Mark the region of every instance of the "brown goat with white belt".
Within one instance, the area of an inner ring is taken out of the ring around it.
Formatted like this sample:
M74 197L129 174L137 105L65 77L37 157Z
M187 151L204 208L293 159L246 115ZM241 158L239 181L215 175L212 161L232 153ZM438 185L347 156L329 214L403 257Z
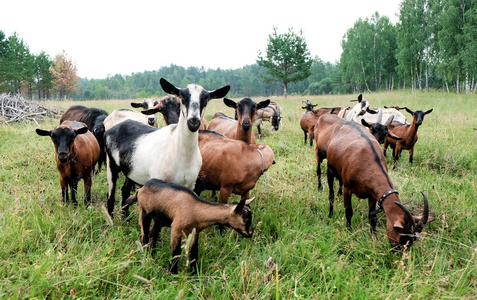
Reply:
M244 199L237 204L219 204L207 202L199 197L191 190L181 185L167 182L157 179L151 179L132 196L127 199L126 204L131 205L138 200L139 214L139 223L141 227L141 239L143 244L149 244L149 230L152 219L154 223L151 235L152 241L150 246L153 252L162 227L171 227L171 236L170 240L172 253L171 273L177 273L177 264L181 254L181 238L190 234L196 229L195 238L192 244L190 256L190 268L195 274L198 256L198 243L199 233L204 229L217 224L230 226L243 236L249 238L253 235L252 222L252 213L249 206L253 199L248 200Z
M76 193L78 181L83 177L84 183L85 204L90 205L91 197L92 174L94 167L98 160L100 155L100 149L97 141L95 137L84 123L75 121L65 121L53 130L36 129L36 133L41 136L50 136L55 146L55 157L58 169L60 173L60 180L63 202L68 202L68 185L71 190L71 200L74 205L77 205L76 197Z
M379 144L371 134L356 123L343 120L339 122L325 124L326 116L322 116L315 127L318 132L326 132L329 136L326 146L328 187L329 185L330 218L333 214L333 208L334 196L333 181L335 177L343 184L343 193L346 212L347 225L350 229L353 212L351 202L352 193L359 198L368 198L369 219L373 233L377 224L376 213L376 203L378 203L379 211L383 210L386 216L386 230L390 243L394 246L410 246L417 239L424 226L428 221L429 208L424 193L424 215L420 217L413 216L402 204L398 194L387 172L387 165Z

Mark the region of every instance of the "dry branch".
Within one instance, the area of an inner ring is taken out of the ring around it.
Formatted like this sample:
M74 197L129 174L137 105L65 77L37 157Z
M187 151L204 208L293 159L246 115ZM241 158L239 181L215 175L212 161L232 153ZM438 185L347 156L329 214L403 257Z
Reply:
M48 108L41 105L37 103L27 101L19 94L8 94L4 93L0 95L0 122L9 123L20 121L33 121L37 123L37 120L48 120L57 119L62 113L59 109L52 107Z

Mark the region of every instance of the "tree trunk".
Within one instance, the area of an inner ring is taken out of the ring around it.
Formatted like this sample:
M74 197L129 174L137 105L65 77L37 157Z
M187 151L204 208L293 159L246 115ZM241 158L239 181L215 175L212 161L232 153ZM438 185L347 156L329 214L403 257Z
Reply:
M284 82L284 97L287 98L287 84L288 83Z

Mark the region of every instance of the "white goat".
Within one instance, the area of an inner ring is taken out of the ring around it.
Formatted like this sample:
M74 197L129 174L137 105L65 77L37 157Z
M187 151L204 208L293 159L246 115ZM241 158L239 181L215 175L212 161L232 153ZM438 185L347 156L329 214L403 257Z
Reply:
M114 207L116 183L119 172L123 172L128 182L122 189L122 208L125 204L125 200L129 197L134 183L144 185L151 177L183 185L189 188L193 189L202 164L202 159L198 145L198 130L201 123L201 117L209 100L224 97L230 89L229 85L213 91L206 91L203 87L193 84L181 89L176 87L161 77L160 84L165 92L177 96L181 99L181 113L179 117L179 122L159 129L148 126L132 120L126 120L109 129L105 134L105 141L107 156L108 201L107 205L109 214L112 215ZM125 217L129 211L124 210Z
M147 116L137 111L130 109L116 109L110 114L106 118L103 122L106 131L113 127L115 125L123 121L128 119L137 121L146 125L157 127L157 114ZM148 110L152 108L158 104L158 100L148 99L142 102L131 102L131 107L142 107L144 111Z

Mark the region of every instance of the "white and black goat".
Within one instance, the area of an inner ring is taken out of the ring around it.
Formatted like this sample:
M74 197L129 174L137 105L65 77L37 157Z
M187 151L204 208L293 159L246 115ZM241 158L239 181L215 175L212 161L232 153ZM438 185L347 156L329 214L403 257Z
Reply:
M202 159L198 145L198 130L201 123L201 117L207 104L211 99L222 98L228 93L230 86L226 86L213 91L208 91L198 85L190 84L185 88L178 88L161 77L160 84L165 92L179 97L181 101L181 112L178 123L158 129L130 120L126 120L106 131L105 142L107 155L108 201L108 212L112 215L114 207L116 183L119 173L122 172L126 176L128 183L122 190L123 207L125 199L129 196L134 183L144 185L150 178L156 178L183 185L193 189L202 164Z
M171 227L171 233L170 242L172 253L171 273L177 273L177 266L181 253L181 237L190 235L195 228L195 236L191 247L190 258L190 268L195 274L198 257L198 246L199 232L213 225L226 225L230 226L243 236L249 238L253 235L252 222L252 214L249 205L254 199L242 199L239 203L227 204L219 204L208 202L200 198L191 190L181 185L171 183L156 179L151 179L131 197L126 200L126 206L138 201L139 215L139 223L141 227L141 239L143 244L148 244L150 236L152 237L150 247L154 253L159 235L162 227ZM149 232L151 221L154 221L151 236Z

